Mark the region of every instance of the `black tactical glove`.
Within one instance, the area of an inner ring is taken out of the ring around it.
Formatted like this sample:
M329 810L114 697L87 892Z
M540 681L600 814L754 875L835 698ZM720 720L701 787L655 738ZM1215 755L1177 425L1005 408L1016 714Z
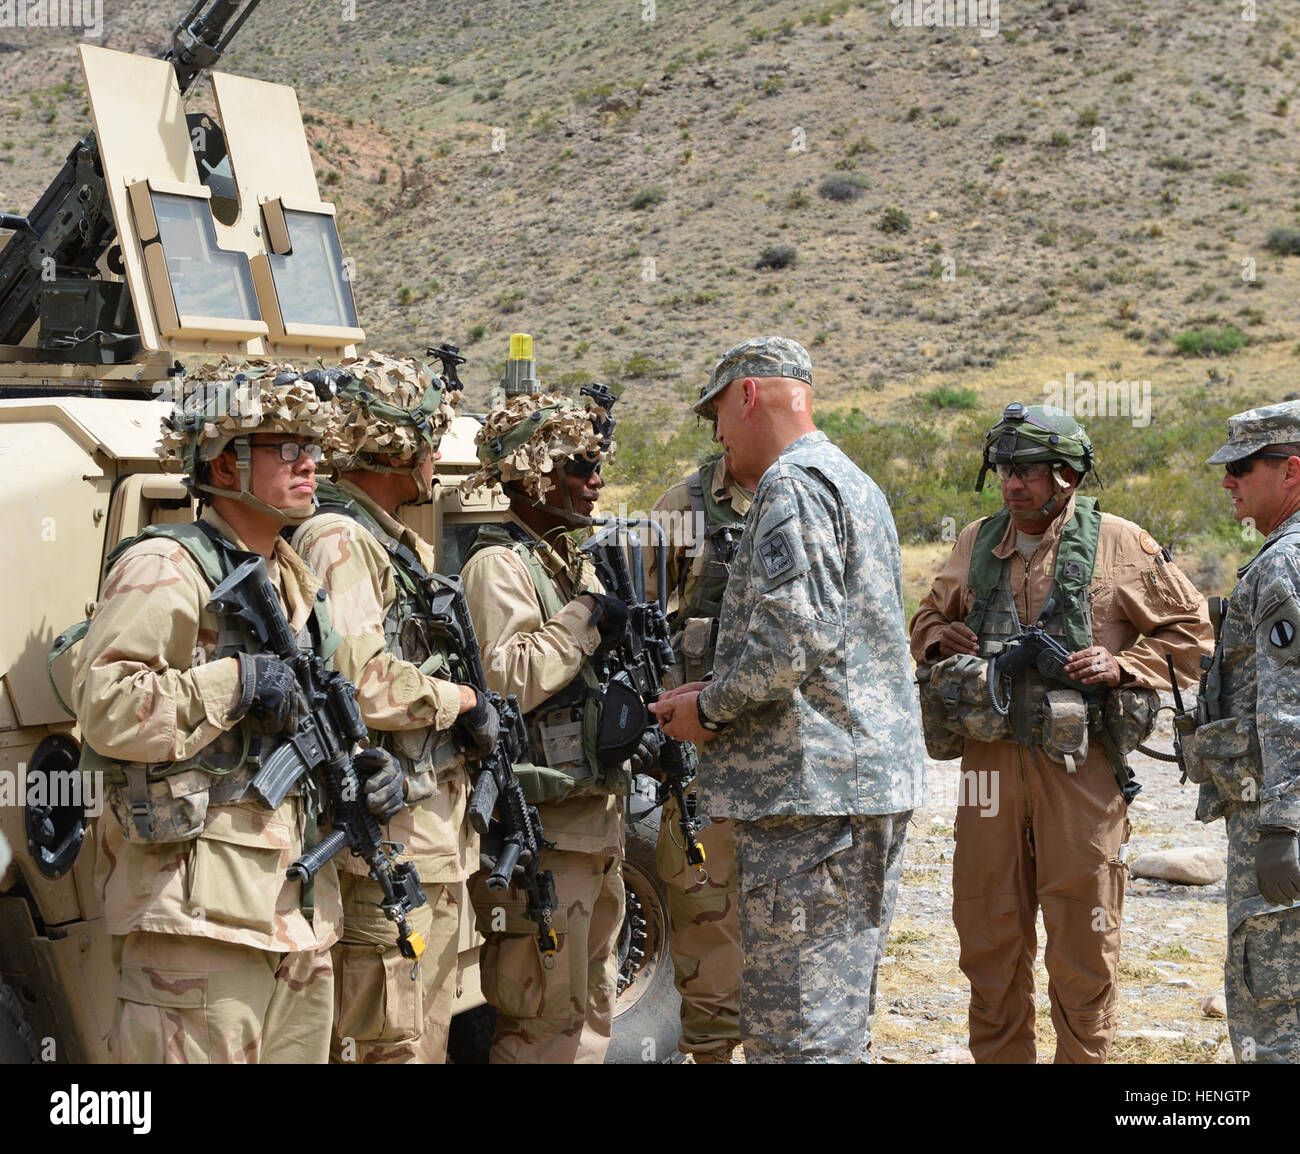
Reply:
M652 725L642 733L636 749L630 756L630 767L633 774L645 773L654 766L658 759L666 734L656 725Z
M306 704L293 673L289 666L277 656L265 653L256 655L239 654L240 682L241 699L232 715L232 719L238 719L250 712L262 722L267 733L285 732L291 735L297 734L299 716L306 713Z
M606 593L585 593L596 602L596 608L590 616L588 625L597 625L601 639L596 651L601 654L614 652L625 638L628 628L629 609L626 603L617 597Z
M471 709L460 715L459 722L466 737L470 740L481 757L490 754L497 744L500 726L498 713L491 705L485 695L478 693L475 705Z
M366 806L381 824L386 824L399 814L404 805L404 773L398 762L384 750L371 748L358 753L353 762L358 777L362 779Z
M1258 888L1262 896L1273 905L1291 905L1300 894L1300 862L1296 832L1280 827L1260 827L1256 858L1256 872Z

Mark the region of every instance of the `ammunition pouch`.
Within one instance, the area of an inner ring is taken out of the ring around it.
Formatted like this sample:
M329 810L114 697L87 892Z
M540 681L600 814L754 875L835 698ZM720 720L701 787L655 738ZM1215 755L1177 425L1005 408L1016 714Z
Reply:
M702 680L712 671L719 629L719 619L715 617L692 617L686 619L682 629L673 635L671 641L681 672L681 684Z
M1261 756L1254 716L1226 718L1206 724L1180 737L1185 773L1196 784L1212 784L1226 802L1237 802L1257 799L1261 784Z
M1103 715L1103 721L1121 755L1127 755L1148 739L1154 730L1160 705L1159 695L1155 689L1133 686L1125 686L1111 689L1107 695Z
M941 761L960 756L964 739L983 741L1011 740L1012 733L1008 717L995 710L990 694L988 678L990 663L988 659L966 654L952 655L933 666L918 668L917 680L919 686L923 729L928 755Z
M630 793L630 780L623 767L649 723L649 716L639 695L623 678L615 676L604 691L583 686L581 698L568 704L538 707L526 719L533 761L514 766L526 799L531 804L591 796L624 795Z
M1088 754L1088 708L1081 691L1062 689L1048 689L1043 698L1041 714L1041 742L1036 742L1049 758L1065 765L1068 772L1073 773Z

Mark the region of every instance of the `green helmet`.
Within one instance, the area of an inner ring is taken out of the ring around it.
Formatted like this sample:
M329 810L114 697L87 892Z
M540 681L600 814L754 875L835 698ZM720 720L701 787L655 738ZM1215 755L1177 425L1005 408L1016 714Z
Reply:
M186 488L201 501L212 494L242 502L284 524L303 521L315 511L315 503L281 510L252 495L250 438L253 433L277 432L303 436L322 443L330 422L329 391L324 394L294 366L253 360L240 365L224 357L219 364L206 366L183 379L180 403L162 420L162 438L156 450L165 471L184 471ZM224 490L209 484L207 465L229 446L233 446L242 489Z
M330 462L341 472L354 470L411 474L420 492L415 503L428 503L434 494L418 460L421 451L436 452L443 434L455 417L453 406L459 394L445 392L442 381L427 366L414 360L372 352L333 371L335 392L334 420L329 435ZM375 458L376 454L402 458L417 457L415 465L397 466L380 464Z
M465 492L499 480L503 488L540 504L555 483L554 476L568 460L576 458L595 466L613 457L615 446L612 436L615 421L609 413L615 398L602 386L586 386L586 404L558 394L520 394L489 412L476 439L481 467L464 482Z
M987 472L999 463L1053 462L1068 465L1082 477L1094 467L1093 448L1083 426L1062 409L1046 405L1026 406L1020 402L1013 402L1004 409L1001 420L985 433L981 468L975 490L981 492Z

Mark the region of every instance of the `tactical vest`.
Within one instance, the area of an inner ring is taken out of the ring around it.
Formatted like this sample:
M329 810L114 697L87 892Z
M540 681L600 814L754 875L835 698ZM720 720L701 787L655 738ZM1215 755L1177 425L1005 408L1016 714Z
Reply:
M387 532L361 504L329 481L318 484L319 513L333 512L348 516L370 534L387 552L392 566L396 595L383 621L386 651L416 667L423 676L448 677L450 668L449 652L442 636L429 625L430 602L425 588L429 575L413 550ZM389 751L399 762L408 776L407 799L413 802L435 795L439 783L456 774L463 760L451 729L442 732L431 727L414 730L371 730L371 744Z
M1061 532L1051 595L1057 602L1056 610L1043 624L1043 630L1073 653L1092 644L1090 592L1100 534L1101 513L1094 498L1076 497L1074 514ZM966 624L978 635L981 657L996 657L1010 639L1022 632L1012 585L1013 556L1001 561L992 551L1006 534L1011 515L1005 508L987 519L977 532L968 580L976 596ZM1051 744L1045 735L1047 706L1067 707L1065 695L1076 692L1047 684L1032 666L1013 678L1010 705L1011 741L1028 745Z
M244 798L263 760L281 743L282 734L267 739L257 718L247 716L195 754L181 761L148 764L123 761L104 756L83 741L79 766L83 772L103 774L109 799L128 841L166 843L200 835L209 804L236 804ZM108 556L108 570L130 546L144 539L165 538L184 546L211 590L221 583L235 567L238 550L204 523L150 525L136 537L120 542ZM310 617L295 639L299 650L316 653L327 661L341 641L331 624L323 590L318 592ZM218 638L210 660L263 651L261 641L231 616L218 615ZM83 621L57 638L48 658L51 664L84 636L91 622ZM307 791L315 818L314 789Z
M588 659L568 685L523 716L529 739L531 762L514 766L527 800L532 804L587 796L626 795L630 789L626 773L621 766L602 766L597 751L603 687L597 672ZM505 547L519 557L530 575L544 623L556 616L565 607L553 579L536 555L537 542L512 523L482 525L466 556L466 561L484 548Z
M684 681L701 680L712 668L715 656L721 607L745 518L734 509L731 504L718 501L705 481L704 472L713 473L714 465L706 465L689 477L686 484L695 523L703 521L705 528L702 544L705 556L697 576L693 566L683 566L678 578L678 607L669 620L673 649L680 663ZM693 576L696 580L688 595L687 588Z

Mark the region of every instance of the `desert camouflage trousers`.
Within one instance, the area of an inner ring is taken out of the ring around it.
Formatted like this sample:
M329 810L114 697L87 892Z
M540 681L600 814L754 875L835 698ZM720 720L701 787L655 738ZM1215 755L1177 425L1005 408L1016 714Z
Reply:
M870 1021L874 1006L877 975L897 897L909 812L885 815L823 817L795 815L734 823L741 887L740 915L744 956L741 996L741 1036L747 1063L842 1063L870 1061Z
M1244 917L1230 933L1225 963L1225 997L1230 1038L1237 1063L1294 1063L1300 1061L1300 907ZM1231 899L1234 894L1258 894L1255 871L1258 805L1234 805L1227 810L1229 927L1239 916Z
M499 1012L489 1062L494 1063L601 1064L610 1042L617 975L617 943L624 915L625 898L620 858L607 855L544 850L540 868L553 871L558 901L553 923L559 947L546 964L538 948L536 924L526 917L526 895L513 886L503 894L487 891L484 871L476 875L469 885L478 928L486 940L480 955L481 986L486 1001Z
M396 925L385 917L380 907L383 891L370 877L340 872L344 919L342 937L332 950L335 970L335 1001L331 1062L444 1064L457 978L459 923L458 885L423 883L428 902L408 915L408 924L427 944L417 968L398 951Z
M329 1017L333 999L333 974L329 950L276 953L202 938L158 933L133 932L112 940L118 971L116 1020L110 1042L114 1063L324 1063L329 1054Z
M727 1061L739 1038L740 976L743 959L740 935L734 824L726 819L716 819L699 832L698 840L706 855L707 882L699 883L695 867L687 864L676 802L670 795L662 809L656 853L657 870L667 887L670 947L681 1004L681 1033L677 1049L694 1055L696 1062Z

